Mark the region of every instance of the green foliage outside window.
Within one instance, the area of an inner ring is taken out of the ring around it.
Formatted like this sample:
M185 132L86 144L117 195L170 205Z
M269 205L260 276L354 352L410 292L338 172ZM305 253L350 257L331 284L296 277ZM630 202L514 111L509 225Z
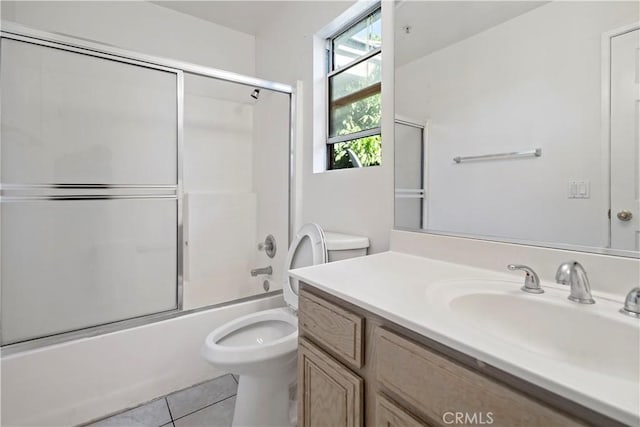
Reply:
M380 93L365 99L337 109L335 116L335 120L339 125L340 129L337 135L346 135L363 130L379 126L381 117L381 110ZM381 135L374 135L369 137L333 144L333 167L337 169L353 167L350 157L347 150L351 149L358 158L363 166L373 166L381 164Z

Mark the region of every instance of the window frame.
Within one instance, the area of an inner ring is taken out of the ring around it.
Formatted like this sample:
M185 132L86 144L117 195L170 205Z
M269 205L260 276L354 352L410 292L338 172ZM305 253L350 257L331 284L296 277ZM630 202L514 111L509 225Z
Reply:
M335 69L334 58L334 41L360 23L375 14L381 11L381 4L379 3L352 20L333 35L326 39L326 53L327 57L326 64L327 67L325 77L325 98L326 102L325 117L325 139L327 158L327 170L335 170L334 163L334 144L353 141L363 138L378 135L381 137L381 124L377 127L355 132L345 135L330 136L330 127L332 103L331 96L331 78L352 68L378 55L382 58L382 42L380 47L369 51L337 69ZM361 89L348 96L368 91L372 87L377 86L377 90L372 93L381 93L382 79L380 82ZM361 99L366 99L369 95L364 95ZM382 68L382 62L380 66Z

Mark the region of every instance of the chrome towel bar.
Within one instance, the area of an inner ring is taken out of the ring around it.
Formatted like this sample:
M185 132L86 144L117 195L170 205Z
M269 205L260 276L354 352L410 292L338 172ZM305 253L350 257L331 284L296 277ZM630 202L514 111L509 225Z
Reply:
M475 156L458 157L454 157L453 159L455 163L459 163L467 161L499 160L504 159L527 157L540 157L542 152L542 148L536 148L536 149L524 151L492 154Z

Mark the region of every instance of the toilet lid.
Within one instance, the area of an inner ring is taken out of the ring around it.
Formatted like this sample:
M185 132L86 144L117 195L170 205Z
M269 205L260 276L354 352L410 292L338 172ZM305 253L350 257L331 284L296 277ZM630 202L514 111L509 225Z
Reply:
M327 260L327 252L324 234L320 226L314 223L307 223L298 232L294 238L289 249L285 265L285 282L283 287L283 291L285 302L291 307L296 310L298 309L298 280L292 277L288 274L288 270L298 268L325 263Z

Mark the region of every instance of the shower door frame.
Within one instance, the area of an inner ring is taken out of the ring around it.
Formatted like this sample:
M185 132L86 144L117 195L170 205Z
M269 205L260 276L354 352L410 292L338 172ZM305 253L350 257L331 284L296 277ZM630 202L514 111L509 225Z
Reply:
M5 345L1 347L1 356L18 353L24 351L83 338L100 335L178 317L196 312L212 309L280 294L282 290L278 290L190 310L183 310L184 243L183 226L183 179L184 91L184 73L187 73L285 94L289 96L289 127L288 220L288 243L291 243L294 202L292 194L292 187L295 182L295 151L294 138L295 134L296 94L292 86L277 82L260 79L236 73L182 61L154 56L56 33L38 30L8 21L0 21L0 38L29 43L76 53L167 72L175 73L177 85L176 109L177 119L177 184L176 188L177 210L177 308L171 310L103 324ZM3 194L12 186L7 185L0 187L0 202L7 202L11 199ZM54 183L47 188L57 188ZM0 322L0 338L2 335L2 326ZM120 188L124 186L113 186Z

